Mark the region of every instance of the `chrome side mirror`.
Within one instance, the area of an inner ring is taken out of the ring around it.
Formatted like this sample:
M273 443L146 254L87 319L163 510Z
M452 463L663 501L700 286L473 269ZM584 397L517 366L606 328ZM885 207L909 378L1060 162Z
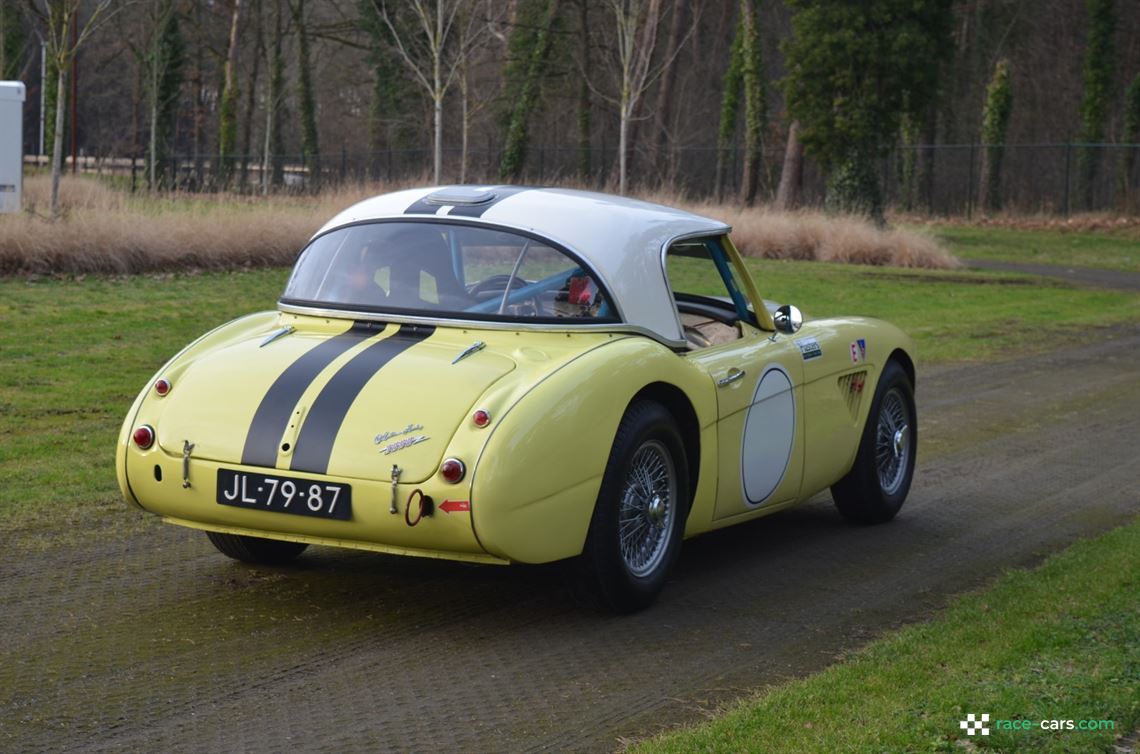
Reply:
M802 314L798 308L792 305L783 305L778 308L773 316L774 324L777 331L787 334L795 334L802 326L803 322L803 318Z

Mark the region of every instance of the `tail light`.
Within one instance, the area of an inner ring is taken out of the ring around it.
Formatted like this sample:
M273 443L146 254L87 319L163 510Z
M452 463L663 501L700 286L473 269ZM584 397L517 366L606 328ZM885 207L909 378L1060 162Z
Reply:
M132 439L139 448L144 450L149 448L154 444L155 438L155 432L152 426L144 424L138 427L132 434Z
M454 484L459 482L464 478L466 470L465 465L459 459L453 458L447 458L440 467L440 473L447 482Z
M170 392L172 385L169 380L160 377L154 384L154 389L157 395L164 396Z
M489 412L484 409L478 409L473 413L472 418L473 423L478 427L485 427L491 422L491 416Z

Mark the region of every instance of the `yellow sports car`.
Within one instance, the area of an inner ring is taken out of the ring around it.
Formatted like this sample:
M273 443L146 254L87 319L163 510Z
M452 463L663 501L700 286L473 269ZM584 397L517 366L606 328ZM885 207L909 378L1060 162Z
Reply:
M893 325L857 316L803 321L797 308L764 302L721 222L666 207L602 194L556 189L463 186L402 191L375 197L347 209L322 228L301 253L276 310L251 314L202 335L163 366L130 407L117 447L117 475L126 499L172 523L203 530L221 553L241 561L282 564L313 544L498 564L568 561L577 585L603 607L622 612L644 608L657 597L686 537L773 513L829 488L841 514L862 524L889 521L899 510L911 485L916 449L915 375L909 339Z

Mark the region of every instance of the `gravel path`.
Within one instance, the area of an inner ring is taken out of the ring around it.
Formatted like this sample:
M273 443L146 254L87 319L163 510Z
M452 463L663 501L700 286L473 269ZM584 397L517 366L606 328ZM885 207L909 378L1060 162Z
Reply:
M865 529L844 524L825 496L794 510L687 542L677 572L657 606L635 617L603 617L574 607L553 568L480 567L313 548L295 569L247 568L222 558L199 533L159 524L96 531L80 544L4 554L0 572L0 751L243 751L448 750L453 751L608 750L672 724L699 719L704 711L756 688L816 671L891 627L926 617L951 595L986 582L1007 567L1032 564L1076 539L1119 525L1140 512L1140 325L1095 336L1095 343L999 363L945 367L921 372L918 385L922 456L910 499L895 523Z

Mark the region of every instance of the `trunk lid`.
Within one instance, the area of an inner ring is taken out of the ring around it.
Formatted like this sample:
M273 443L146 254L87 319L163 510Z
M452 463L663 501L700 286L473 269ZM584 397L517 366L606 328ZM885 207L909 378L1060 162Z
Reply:
M383 330L361 324L349 329L307 329L298 331L262 346L266 333L230 342L170 372L174 388L161 401L161 421L156 425L160 446L170 454L182 454L184 442L194 443L193 456L220 462L365 479L388 479L393 463L401 466L401 483L419 483L436 473L450 440L460 423L469 418L481 394L516 368L514 360L490 347L452 364L456 357L477 340L469 331L390 325Z

